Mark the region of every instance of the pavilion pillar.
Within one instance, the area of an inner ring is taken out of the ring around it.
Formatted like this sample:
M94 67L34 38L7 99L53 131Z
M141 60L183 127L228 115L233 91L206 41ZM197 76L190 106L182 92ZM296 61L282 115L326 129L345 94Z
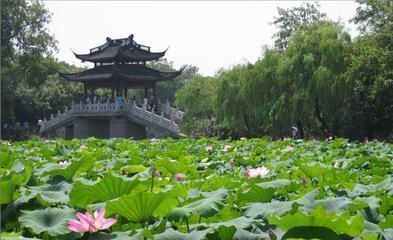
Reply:
M147 98L147 94L148 88L146 84L145 88L145 92L144 97Z
M124 86L123 91L124 89L124 98L127 99L127 93L128 89L127 86Z
M88 97L87 96L87 84L88 83L84 82L84 98Z
M95 96L95 88L93 86L92 91L92 95Z
M154 96L156 96L156 82L153 83L152 94Z
M116 96L119 96L120 94L120 88L118 83L116 86Z
M112 102L115 98L115 93L114 86L112 86L111 88Z

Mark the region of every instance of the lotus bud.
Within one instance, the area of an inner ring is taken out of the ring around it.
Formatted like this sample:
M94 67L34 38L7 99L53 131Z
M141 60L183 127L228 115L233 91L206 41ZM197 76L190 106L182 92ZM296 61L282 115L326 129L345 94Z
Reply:
M153 174L155 177L160 178L161 176L159 171L157 170L156 169L153 173Z
M180 173L176 173L175 175L175 179L176 181L180 181L184 179L184 175Z
M305 188L307 184L307 180L306 177L303 177L301 180L301 183Z
M213 147L211 146L206 146L205 151L209 153L213 151Z
M275 232L270 228L269 227L268 234L271 240L276 240L277 238L277 236Z
M229 162L230 165L234 165L235 164L235 160L234 159L230 159Z

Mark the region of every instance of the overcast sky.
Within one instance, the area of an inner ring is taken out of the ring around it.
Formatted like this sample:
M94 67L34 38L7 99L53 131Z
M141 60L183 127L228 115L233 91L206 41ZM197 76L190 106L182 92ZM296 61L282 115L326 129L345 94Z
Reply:
M92 66L86 63L82 63L74 57L71 49L78 53L87 53L89 49L105 43L105 37L118 38L124 38L134 33L134 40L138 43L150 46L152 51L163 51L169 46L166 57L169 61L173 61L176 69L185 64L197 66L203 75L213 75L219 69L223 67L227 68L235 64L247 62L255 62L261 55L262 45L273 45L272 36L276 29L270 24L277 14L277 7L288 8L300 5L302 1L219 1L215 2L207 1L173 1L169 2L155 1L44 1L45 5L53 15L49 28L50 32L54 34L58 42L59 51L56 55L57 59L79 66ZM356 35L356 27L347 22L354 16L357 4L352 1L320 1L321 11L326 13L330 19L339 20L345 23L347 29L352 35Z

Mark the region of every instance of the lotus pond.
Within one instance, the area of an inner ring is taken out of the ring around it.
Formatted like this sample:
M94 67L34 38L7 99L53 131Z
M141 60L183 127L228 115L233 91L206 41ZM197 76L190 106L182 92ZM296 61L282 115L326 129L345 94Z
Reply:
M92 138L83 140L59 140L55 141L35 140L11 143L1 142L1 239L153 239L184 240L215 239L219 240L236 239L243 240L256 239L393 239L393 145L376 141L366 144L350 142L344 139L329 141L304 141L296 140L270 141L266 139L232 140L202 139L197 140L185 139L177 140L169 139L136 141L124 139L101 140Z

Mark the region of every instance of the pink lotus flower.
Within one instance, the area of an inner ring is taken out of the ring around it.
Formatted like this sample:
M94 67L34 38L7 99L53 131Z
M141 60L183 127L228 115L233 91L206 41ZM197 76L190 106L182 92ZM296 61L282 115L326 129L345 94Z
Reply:
M206 146L205 151L209 153L213 151L213 147L211 146Z
M291 146L287 146L285 151L288 152L293 152L294 150L295 149Z
M225 152L229 151L232 147L231 145L225 145L223 151Z
M176 181L180 181L184 179L184 175L180 173L176 173L175 175L175 179Z
M156 169L153 173L155 177L160 178L161 176L159 171L157 170Z
M269 169L263 166L261 167L259 167L255 169L250 169L246 172L246 176L249 178L254 178L259 176L260 178L264 177L269 173Z
M91 233L106 229L108 228L117 222L117 220L113 218L104 219L105 210L103 208L102 210L94 212L93 216L87 212L84 214L78 212L76 215L80 221L76 220L69 220L68 223L68 229L71 231L82 233L89 232Z

